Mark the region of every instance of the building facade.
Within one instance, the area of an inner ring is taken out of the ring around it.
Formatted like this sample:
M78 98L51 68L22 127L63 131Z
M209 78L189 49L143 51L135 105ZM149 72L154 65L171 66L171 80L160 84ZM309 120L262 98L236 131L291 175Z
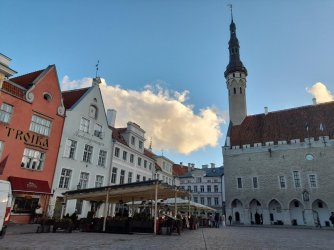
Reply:
M175 185L175 179L173 173L173 167L174 163L169 159L164 156L161 156L155 155L156 166L155 167L155 179L161 180L161 181L170 185Z
M180 183L180 187L186 190L191 192L192 196L191 198L194 202L214 208L216 211L216 213L225 214L224 205L225 207L224 192L224 168L220 167L216 168L212 162L210 169L207 165L203 165L201 169L190 167L188 167L188 172L180 176L179 175ZM202 213L199 210L198 213Z
M334 102L306 106L273 112L268 112L267 107L263 114L247 115L244 109L235 109L230 106L245 107L245 90L243 86L247 72L240 61L238 40L236 39L235 26L233 19L230 28L231 36L229 44L230 56L230 61L225 72L226 81L229 94L230 115L231 119L223 152L224 159L227 219L231 215L233 223L250 224L304 225L313 226L319 223L323 226L328 226L330 213L334 208L334 201L332 193L334 186L332 180L334 176L334 139L333 135L334 123Z
M58 156L57 165L52 188L53 192L53 198L50 202L50 214L56 217L60 217L62 213L71 215L75 212L80 217L86 217L88 212L92 210L98 212L97 204L85 201L77 200L68 200L64 206L65 200L62 193L69 190L84 189L104 186L109 185L111 176L110 168L111 164L112 130L109 128L99 85L99 78L94 78L92 86L88 88L66 91L62 93L66 110L66 117Z
M8 67L10 59L0 54L1 70L0 68L0 89L0 166L0 179L10 181L13 193L13 199L11 216L11 220L16 223L26 223L31 222L35 209L39 205L43 208L43 214L47 212L49 199L52 194L51 187L54 176L64 120L64 107L57 74L56 67L51 65L44 69L24 75L12 78L7 78L12 75L13 71Z

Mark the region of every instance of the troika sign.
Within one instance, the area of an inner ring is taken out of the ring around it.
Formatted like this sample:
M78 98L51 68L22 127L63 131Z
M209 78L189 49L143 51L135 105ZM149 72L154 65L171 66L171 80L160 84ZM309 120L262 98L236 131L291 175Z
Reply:
M23 141L28 144L31 145L39 147L44 149L48 149L48 138L45 137L31 132L26 132L13 128L7 127L6 125L7 135L8 137L13 138L17 140Z

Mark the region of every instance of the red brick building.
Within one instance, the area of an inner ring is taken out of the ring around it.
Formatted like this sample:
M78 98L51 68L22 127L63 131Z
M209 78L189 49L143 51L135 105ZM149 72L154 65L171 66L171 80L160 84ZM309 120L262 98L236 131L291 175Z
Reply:
M43 209L43 214L47 213L49 196L53 194L51 188L54 175L64 120L64 107L55 65L51 65L44 69L17 77L11 77L15 72L8 67L10 59L0 53L0 180L10 180L12 186L13 194L13 199L11 217L12 221L18 223L27 223L32 219L36 206L40 204Z

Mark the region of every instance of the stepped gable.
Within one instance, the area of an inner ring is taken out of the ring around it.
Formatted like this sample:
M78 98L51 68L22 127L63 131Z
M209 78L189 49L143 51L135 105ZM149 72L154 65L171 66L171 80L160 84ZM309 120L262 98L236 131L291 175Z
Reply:
M306 138L311 137L318 138L322 136L328 136L333 139L334 133L334 101L320 104L305 106L263 114L259 114L246 117L243 122L239 125L232 126L229 134L230 138L231 146L241 146L246 144L263 143L273 141L275 144L279 141L288 141L299 138L302 143Z

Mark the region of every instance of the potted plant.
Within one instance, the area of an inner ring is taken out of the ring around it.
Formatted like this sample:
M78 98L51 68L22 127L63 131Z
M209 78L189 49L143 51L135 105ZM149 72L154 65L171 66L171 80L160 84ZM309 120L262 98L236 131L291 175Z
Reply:
M44 218L41 218L39 222L41 224L38 227L36 232L39 233L48 233L51 231L51 227L54 223L54 220L50 218L46 217L42 217Z

